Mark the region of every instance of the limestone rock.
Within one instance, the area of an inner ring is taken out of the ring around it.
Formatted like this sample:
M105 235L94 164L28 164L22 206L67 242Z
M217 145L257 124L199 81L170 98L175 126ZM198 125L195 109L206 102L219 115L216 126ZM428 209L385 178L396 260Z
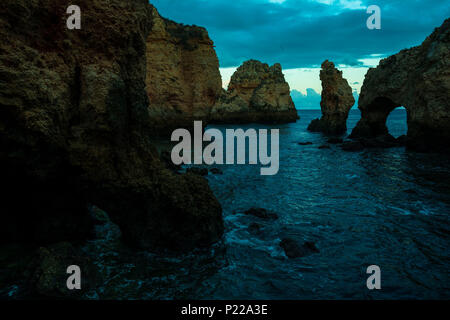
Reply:
M332 135L339 135L345 133L347 129L346 123L350 109L356 103L353 95L352 90L347 81L342 75L342 71L336 69L334 63L327 60L322 64L322 69L320 73L320 78L322 82L322 97L321 102L322 118L313 120L307 129L314 132L321 132Z
M211 116L211 121L215 123L273 123L294 122L298 119L298 115L291 97L289 85L285 80L280 63L270 66L255 60L249 60L239 67L232 77L227 91L223 90L222 94L219 100L213 108Z
M195 26L187 26L162 18L154 7L153 7L151 32L147 38L147 73L146 82L149 105L150 121L153 133L160 134L166 134L177 128L191 128L194 120L207 121L210 115L213 106L220 96L222 89L222 81L219 69L219 62L214 47L213 42L210 38L206 29Z
M2 189L0 204L0 242L26 241L35 243L84 240L90 233L88 204L93 204L108 212L111 220L120 226L124 239L129 243L142 248L166 247L181 250L209 244L220 239L223 230L220 205L204 179L190 175L176 175L163 167L155 148L148 142L151 131L146 84L146 45L154 11L146 0L80 0L76 3L82 8L82 30L67 30L65 11L71 2L56 0L2 0L0 4L0 170Z
M447 19L440 28L438 28L419 46L402 51L381 61L378 67L368 71L362 88L359 102L362 118L351 134L351 138L371 138L388 135L386 120L390 112L399 106L404 106L407 111L408 133L406 141L408 147L424 151L431 150L450 152L450 19Z

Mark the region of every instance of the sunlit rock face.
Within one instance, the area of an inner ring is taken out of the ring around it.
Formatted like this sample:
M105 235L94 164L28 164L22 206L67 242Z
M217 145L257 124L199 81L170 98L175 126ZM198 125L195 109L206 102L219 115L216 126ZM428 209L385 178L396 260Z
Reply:
M153 7L151 30L147 39L146 59L147 65L146 88L149 99L149 105L150 121L153 133L166 134L177 128L190 128L195 120L207 121L210 115L212 107L218 99L222 89L222 81L219 69L219 62L214 47L213 42L210 38L206 29L195 26L185 26L163 18L159 14Z
M67 30L65 11L71 2L56 0L2 0L0 5L0 173L3 192L0 201L0 242L29 241L35 244L62 241L82 240L89 236L91 224L89 220L88 204L94 204L106 211L120 227L125 241L140 248L169 248L179 250L208 245L221 238L223 227L220 205L212 193L205 179L192 175L176 175L164 168L148 138L152 130L146 86L146 44L152 28L153 8L146 0L80 0L76 3L82 8L82 30Z
M327 60L322 64L320 75L322 83L321 108L322 112L322 118L313 120L307 129L314 132L322 132L326 134L335 135L344 134L347 130L347 126L346 124L349 112L355 102L352 90L346 79L343 78L342 71L336 69L334 63Z
M382 60L377 68L369 70L366 76L359 100L359 108L362 113L362 118L352 133L351 138L371 138L379 136L388 135L386 120L390 112L397 107L404 106L407 111L408 132L407 143L409 148L425 151L432 150L448 152L450 148L450 19L446 19L442 26L436 29L420 46L401 51L397 54Z
M253 122L270 123L275 123L294 122L299 118L290 94L290 88L283 75L281 65L277 64L270 66L255 60L249 60L239 67L232 77L227 91L224 90L218 102L213 108L211 116L211 121L217 123L249 123Z

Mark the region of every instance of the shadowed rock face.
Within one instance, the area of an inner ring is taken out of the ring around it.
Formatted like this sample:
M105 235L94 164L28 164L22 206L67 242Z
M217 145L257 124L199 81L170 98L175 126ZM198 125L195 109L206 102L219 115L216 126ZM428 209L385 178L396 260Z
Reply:
M209 37L206 29L194 26L185 26L162 18L154 7L152 11L152 24L151 31L147 39L147 75L146 79L147 91L150 102L149 107L150 119L153 133L166 134L177 128L191 128L194 120L207 121L210 115L212 106L217 102L222 90L222 81L219 69L219 63L212 41Z
M203 178L191 175L175 175L164 168L148 139L151 131L145 82L146 72L146 42L151 25L153 9L146 0L80 0L76 3L82 8L82 29L70 31L66 27L66 10L71 2L56 0L2 0L0 4L0 170L2 189L0 204L0 242L31 241L35 243L81 240L89 236L90 226L87 203L93 203L109 213L113 221L120 226L125 240L141 248L163 247L181 250L209 244L220 239L223 230L221 207Z
M280 63L270 67L267 65L255 60L249 60L239 67L232 77L227 91L223 90L222 94L218 102L213 108L211 115L211 121L215 123L249 123L253 122L262 123L275 123L294 122L298 119L298 115L291 97L289 85L285 80Z
M314 132L322 132L326 134L335 135L344 134L347 130L346 123L350 109L356 103L353 95L352 90L347 81L342 75L342 71L336 69L334 63L327 60L322 64L322 69L320 73L320 78L322 82L322 97L321 102L322 118L313 120L307 129Z
M351 134L351 138L371 138L379 136L388 135L386 120L391 110L403 105L407 110L408 132L407 147L424 151L431 150L448 152L450 147L450 19L447 19L440 28L436 29L421 45L401 52L381 61L377 68L369 70L366 76L359 100L359 108L362 113L362 118Z

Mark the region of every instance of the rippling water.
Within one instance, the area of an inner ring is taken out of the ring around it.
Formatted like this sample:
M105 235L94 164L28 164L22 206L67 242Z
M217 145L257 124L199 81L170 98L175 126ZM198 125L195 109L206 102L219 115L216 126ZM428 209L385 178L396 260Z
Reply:
M309 133L306 128L310 121L320 115L318 111L302 111L299 123L280 126L280 173L273 177L259 175L259 168L247 166L223 166L224 176L209 176L211 186L223 206L227 230L225 236L227 266L219 270L204 283L197 295L206 298L234 298L289 299L342 298L346 299L377 298L448 298L450 283L449 273L450 193L450 162L448 157L408 152L403 148L366 150L360 153L347 153L334 146L330 149L317 149L327 141L321 134ZM287 259L277 243L286 236L300 241L314 241L321 252L301 259ZM244 215L234 215L233 211L251 207L263 207L278 213L280 220L264 222ZM366 267L373 264L380 266L382 275L382 290L375 292L366 289ZM406 133L406 110L395 110L388 120L388 126L394 137ZM247 227L253 220L265 225L262 234L258 236L248 232ZM359 111L351 111L348 125L351 130L360 118ZM300 146L296 143L310 141L314 145Z
M450 159L441 155L409 152L402 148L365 150L359 153L347 153L334 146L329 149L317 149L328 140L320 134L310 133L305 129L310 121L320 115L320 111L300 111L301 121L275 127L280 129L280 170L277 176L261 176L259 166L222 166L223 175L208 175L208 181L222 205L226 229L223 241L209 250L178 256L134 252L119 244L114 226L98 227L104 239L92 241L84 248L86 254L92 256L107 280L101 288L88 294L86 298L131 299L387 299L427 298L448 299L450 283L449 273L450 259L449 243L450 223ZM288 259L279 245L281 238L289 237L299 242L314 241L320 252L303 258ZM388 124L391 133L396 136L406 133L406 115L404 110L395 110L390 117ZM369 291L366 286L366 267L374 264L380 266L382 291ZM262 207L278 213L280 219L267 221L238 213L252 207ZM360 117L359 111L351 111L348 124L351 131ZM248 226L254 222L259 223L264 227L258 235L249 231ZM313 142L312 146L300 146L297 142ZM236 126L216 126L222 129ZM250 124L241 128L256 127Z

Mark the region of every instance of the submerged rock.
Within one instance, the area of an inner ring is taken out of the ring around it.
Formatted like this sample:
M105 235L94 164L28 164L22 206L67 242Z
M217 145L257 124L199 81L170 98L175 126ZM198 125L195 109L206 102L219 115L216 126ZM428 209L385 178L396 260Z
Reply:
M356 152L364 150L365 147L364 146L361 142L357 141L349 141L351 142L346 142L341 145L341 149L344 151L352 152Z
M371 69L367 72L361 91L359 102L362 117L350 136L356 139L367 138L371 139L375 137L388 135L386 120L391 111L400 106L405 107L407 112L408 132L407 147L423 151L435 150L441 152L450 152L450 72L450 19L448 19L438 28L419 46L402 51L397 54L382 60L377 68Z
M280 63L270 66L255 60L249 60L239 67L232 77L227 91L223 90L221 97L212 110L211 119L212 123L276 123L295 122L299 117L293 101L290 95L290 90L289 85L285 80Z
M244 212L245 213L243 214L250 215L263 219L271 219L275 220L278 219L278 215L275 213L270 212L267 210L263 208L250 208L250 209Z
M191 167L186 170L187 173L190 173L201 176L207 176L208 174L208 170L207 168Z
M311 142L299 142L298 145L305 146L309 145L313 145L313 143Z
M144 0L80 0L77 4L83 8L83 26L81 30L68 30L63 15L67 8L67 3L55 1L5 0L0 2L0 143L0 174L4 191L0 203L0 242L20 241L38 243L84 240L91 234L92 222L88 208L88 203L94 203L107 212L113 222L120 226L124 240L130 244L144 249L165 248L184 250L213 243L222 237L223 229L221 207L204 179L191 175L176 175L163 167L155 148L148 142L152 131L146 87L146 61L150 58L146 49L148 35L152 28L154 8Z
M319 149L330 149L332 148L328 145L322 145L317 148Z
M342 75L342 71L336 70L334 63L327 60L322 65L322 69L320 73L320 77L322 82L322 98L321 102L322 118L313 120L309 125L308 130L314 132L321 132L332 135L337 135L345 133L348 130L346 124L349 112L351 108L355 103L355 99L353 95L352 90L347 81Z
M334 144L340 144L344 142L345 141L341 138L337 138L333 137L335 138L331 138L327 140L327 143Z
M313 242L305 242L301 247L298 243L298 242L290 238L285 238L280 242L280 246L284 249L285 253L288 258L298 258L307 256L315 253L319 253L320 252L317 248Z
M218 175L222 175L223 173L223 171L218 168L211 168L209 171L213 174Z

